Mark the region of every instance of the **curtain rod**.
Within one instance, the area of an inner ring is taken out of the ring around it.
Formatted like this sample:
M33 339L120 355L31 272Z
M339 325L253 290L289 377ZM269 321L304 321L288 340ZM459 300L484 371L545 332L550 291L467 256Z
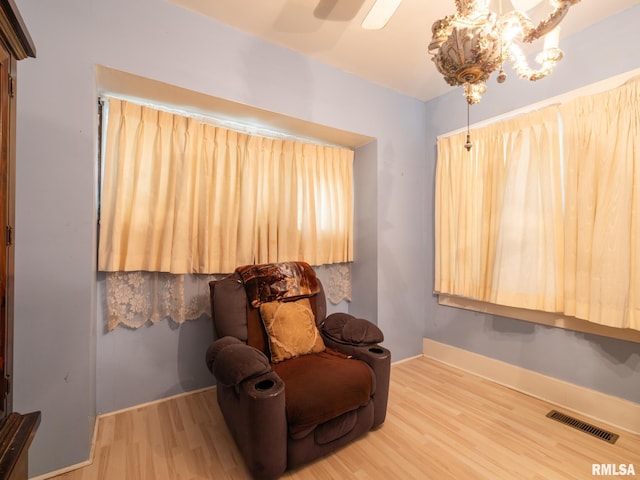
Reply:
M143 98L117 94L103 93L99 95L98 100L103 103L110 98L126 101L174 114L195 119L204 123L215 126L242 133L274 139L297 141L314 145L345 149L354 151L353 148L321 141L292 133L278 131L262 126L244 123L231 119L225 119L201 113L197 113L175 107L155 103Z
M469 129L474 129L482 127L504 120L509 119L535 111L556 104L561 104L578 97L597 94L621 86L628 81L640 76L640 67L636 69L593 83L535 103L530 105L483 120L470 125ZM466 131L467 127L466 126L438 135L436 139L446 138Z

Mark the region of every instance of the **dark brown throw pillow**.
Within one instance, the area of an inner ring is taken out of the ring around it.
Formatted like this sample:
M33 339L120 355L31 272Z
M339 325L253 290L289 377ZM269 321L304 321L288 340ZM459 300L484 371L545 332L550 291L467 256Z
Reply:
M331 337L340 342L356 345L366 345L380 343L384 340L384 336L382 332L376 325L369 321L364 319L358 318L346 313L334 313L327 317L323 325L323 330Z

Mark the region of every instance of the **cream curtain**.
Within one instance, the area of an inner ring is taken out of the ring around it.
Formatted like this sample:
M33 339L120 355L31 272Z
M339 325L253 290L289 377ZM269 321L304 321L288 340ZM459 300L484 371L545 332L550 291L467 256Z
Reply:
M557 108L550 108L531 115L487 126L472 132L473 146L469 153L464 147L465 133L439 139L436 178L436 254L435 291L505 305L555 312L562 300L562 225L561 178Z
M508 306L558 313L613 327L640 330L640 163L637 143L640 138L640 79L635 79L620 87L604 93L577 98L569 102L472 131L473 147L469 154L464 148L465 133L438 139L438 163L436 173L436 246L435 292Z
M640 146L640 79L636 78L616 89L599 94L578 98L560 107L565 133L564 150L567 168L565 225L566 223L565 306L566 314L610 326L640 330Z
M204 274L231 272L237 265L279 261L302 260L314 265L353 261L353 223L352 184L353 150L245 134L205 123L195 119L122 100L109 98L100 217L99 269L103 271L144 271Z

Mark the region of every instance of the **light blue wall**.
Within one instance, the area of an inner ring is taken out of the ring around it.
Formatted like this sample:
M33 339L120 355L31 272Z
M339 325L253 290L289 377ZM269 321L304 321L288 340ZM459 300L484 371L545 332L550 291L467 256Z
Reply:
M160 0L61 0L54 2L19 0L15 1L37 46L38 58L23 60L18 67L17 155L15 361L14 403L16 411L42 410L43 419L30 451L30 475L36 475L87 460L96 413L195 388L208 382L200 359L212 329L205 320L175 328L165 322L135 331L120 329L105 336L101 314L103 281L95 272L95 202L97 107L95 65L102 65L217 97L375 138L363 156L369 163L357 162L356 192L369 210L356 220L367 234L358 238L360 252L355 277L353 311L374 313L396 360L420 353L426 310L424 298L429 253L425 209L429 192L423 180L430 177L425 152L426 117L424 103L362 80Z
M378 323L377 294L378 275L376 262L378 247L377 242L378 210L377 194L378 189L377 172L369 167L377 161L377 142L373 141L355 151L354 174L358 187L354 193L354 209L356 213L354 224L354 250L355 260L352 270L352 301L350 311L352 315Z
M529 369L579 385L640 403L640 344L627 342L451 308L438 306L436 297L430 296L425 332L426 337ZM516 109L640 67L637 46L640 42L640 6L636 6L561 42L565 57L550 77L536 82L526 82L512 74L505 84L499 85L493 80L488 83L488 89L480 104L471 108L471 123ZM466 126L466 104L459 88L427 103L427 134L429 145L427 151L431 179L435 173L436 136ZM433 195L430 194L428 210L429 239L433 238ZM429 278L428 289L433 290L433 279Z
M352 313L375 316L395 360L420 353L423 335L627 398L638 383L638 346L436 306L433 296L433 179L436 135L464 124L464 101L457 91L425 104L362 80L160 0L59 0L54 2L19 0L15 1L37 46L38 58L19 62L17 146L15 365L14 408L20 412L43 410L43 420L30 452L31 476L87 460L96 413L198 387L208 382L199 358L211 332L207 321L197 321L176 329L166 322L134 331L120 329L106 336L100 314L103 283L95 271L95 195L97 114L95 68L98 64L244 104L375 138L362 152L356 163L357 248ZM606 48L603 40L615 32L629 46L637 44L638 7L563 44L567 55L554 77L536 84L538 91L514 79L499 89L493 84L473 115L486 118L639 65L627 48ZM592 46L599 55L596 66L580 48Z

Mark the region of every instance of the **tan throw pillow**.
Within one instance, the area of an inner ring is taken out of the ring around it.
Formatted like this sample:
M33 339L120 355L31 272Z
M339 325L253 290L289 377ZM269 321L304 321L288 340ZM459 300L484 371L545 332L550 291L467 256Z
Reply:
M269 340L271 355L271 359L274 363L305 354L321 352L325 350L325 346L316 324L309 300L304 298L293 302L268 302L260 305L260 312Z

